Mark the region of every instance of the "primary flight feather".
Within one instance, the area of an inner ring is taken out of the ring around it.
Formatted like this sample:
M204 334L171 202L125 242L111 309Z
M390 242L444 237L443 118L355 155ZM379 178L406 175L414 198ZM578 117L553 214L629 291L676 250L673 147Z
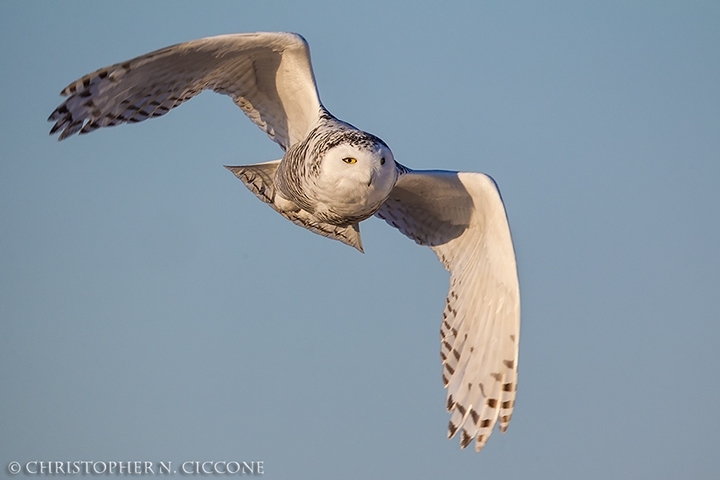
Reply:
M49 117L60 140L102 127L135 122L162 115L206 89L225 94L285 152L282 159L253 165L227 167L260 199L289 220L316 233L338 240L362 251L359 223L374 214L419 244L431 247L450 274L450 285L440 331L443 372L442 379L447 391L446 409L451 413L448 438L459 432L462 449L474 441L477 452L484 446L498 419L501 431L506 431L514 408L517 380L520 315L519 287L513 246L505 211L497 186L489 176L479 173L440 171L414 171L396 162L386 142L334 117L320 102L312 69L308 45L300 35L289 33L255 33L216 36L178 44L92 72L67 86L60 94L68 97Z

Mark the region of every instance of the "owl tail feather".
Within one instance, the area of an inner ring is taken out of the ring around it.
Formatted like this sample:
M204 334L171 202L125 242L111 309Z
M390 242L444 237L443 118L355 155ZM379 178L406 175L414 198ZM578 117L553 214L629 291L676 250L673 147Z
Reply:
M364 253L361 240L358 222L345 226L333 225L320 221L304 210L299 208L290 210L278 208L275 202L275 196L276 192L274 182L275 175L281 159L269 162L244 166L224 166L244 183L247 188L259 199L292 222L317 234L340 241Z

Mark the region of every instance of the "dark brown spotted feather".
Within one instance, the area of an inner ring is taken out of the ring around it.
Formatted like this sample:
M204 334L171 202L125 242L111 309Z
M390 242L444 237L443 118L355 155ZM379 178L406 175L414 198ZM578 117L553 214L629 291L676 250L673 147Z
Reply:
M377 215L419 244L430 246L451 273L450 286L443 311L440 329L440 353L443 385L448 389L446 408L452 416L448 425L448 436L452 437L460 430L460 445L463 449L475 439L475 449L479 451L484 445L498 420L502 432L507 428L514 405L517 371L517 340L519 328L519 297L514 259L502 203L493 181L484 175L436 171L422 172L406 171ZM495 258L509 263L494 266Z
M47 119L55 123L50 133L60 133L59 140L64 139L76 133L89 133L97 128L144 121L149 118L161 116L205 90L209 90L230 96L244 113L284 149L303 138L317 119L321 107L314 82L307 45L300 35L287 33L259 33L226 35L195 40L160 49L134 59L103 68L84 76L67 86L60 94L68 97Z

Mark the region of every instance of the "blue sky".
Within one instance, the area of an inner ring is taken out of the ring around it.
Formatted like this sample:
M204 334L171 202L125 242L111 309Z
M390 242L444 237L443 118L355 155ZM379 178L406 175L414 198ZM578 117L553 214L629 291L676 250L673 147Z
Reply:
M0 465L35 460L264 460L267 478L715 478L720 462L716 452L720 397L720 295L720 190L720 4L713 2L391 2L2 2L0 8L0 292ZM321 99L336 116L385 139L400 162L411 167L485 172L495 177L505 200L517 252L522 296L519 390L515 414L507 434L495 432L481 454L459 450L456 439L447 442L438 335L448 276L434 256L375 218L362 224L365 255L296 227L256 200L223 166L279 159L282 152L225 97L206 93L158 120L103 130L57 143L45 120L61 100L57 93L69 82L92 70L174 43L210 35L261 30L299 31L309 42Z

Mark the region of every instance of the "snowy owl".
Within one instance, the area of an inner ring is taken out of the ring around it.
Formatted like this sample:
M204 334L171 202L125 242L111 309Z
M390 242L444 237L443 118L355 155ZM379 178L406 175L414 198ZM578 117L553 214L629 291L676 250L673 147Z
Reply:
M261 200L295 224L363 251L358 224L374 214L419 244L431 247L450 274L450 285L440 330L442 373L450 416L448 439L460 432L460 446L465 449L474 439L477 452L484 447L497 421L503 433L509 425L516 397L520 316L519 288L514 250L503 203L495 182L485 174L434 170L417 172L397 163L386 142L332 116L320 101L313 75L308 44L300 35L289 33L226 34L177 44L85 75L65 88L60 94L68 97L49 117L60 140L107 126L141 121L160 116L206 89L230 96L249 118L285 151L282 159L259 164L227 167Z

